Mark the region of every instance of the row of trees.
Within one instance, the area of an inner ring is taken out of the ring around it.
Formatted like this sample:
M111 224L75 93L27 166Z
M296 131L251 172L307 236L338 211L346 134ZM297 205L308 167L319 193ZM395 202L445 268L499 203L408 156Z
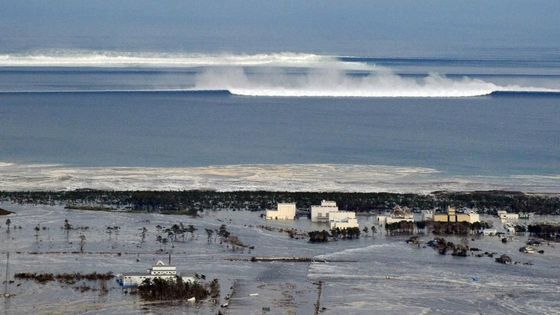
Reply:
M314 243L321 242L328 242L329 238L338 239L356 239L360 237L361 232L358 227L352 227L343 229L337 228L331 229L330 234L327 230L318 231L314 231L308 232L309 241Z
M388 235L402 235L413 234L414 230L414 222L402 221L398 222L385 224L385 229Z
M174 300L195 298L197 300L203 300L209 298L217 299L220 294L220 288L218 280L214 279L210 284L206 285L202 284L197 281L189 282L184 282L181 277L177 276L174 280L166 280L161 278L145 279L142 284L138 288L138 292L141 298L148 300Z
M434 234L439 235L461 235L478 234L482 229L491 227L491 224L487 222L477 222L473 223L465 222L433 222L431 225Z
M519 192L495 191L463 192L435 192L429 195L388 193L357 193L335 192L326 193L314 192L286 192L252 191L222 192L198 190L180 191L115 191L77 190L75 191L47 192L0 192L0 200L7 200L22 203L34 203L49 204L62 203L82 205L100 205L121 208L129 208L136 211L150 211L186 213L193 213L206 209L236 209L259 210L273 207L279 202L296 202L299 208L306 209L322 200L335 200L341 209L360 212L376 209L390 209L397 205L405 206L414 209L424 209L443 208L450 204L459 207L477 208L480 212L493 213L502 209L512 212L535 212L539 214L560 214L560 196L529 195Z
M449 251L451 251L453 256L459 256L464 257L468 256L469 249L468 245L459 244L455 244L442 238L436 238L433 240L428 242L427 245L437 250L439 254L444 255Z
M413 222L402 221L398 222L385 224L385 229L388 235L407 235L414 234L415 230L420 231L427 228L432 230L435 235L464 235L480 233L482 229L491 227L491 224L487 222L477 222L473 223L465 222L425 222L421 221Z
M556 225L548 224L540 223L542 224L535 224L529 225L527 226L527 230L530 234L530 235L538 237L549 240L560 240L560 225Z

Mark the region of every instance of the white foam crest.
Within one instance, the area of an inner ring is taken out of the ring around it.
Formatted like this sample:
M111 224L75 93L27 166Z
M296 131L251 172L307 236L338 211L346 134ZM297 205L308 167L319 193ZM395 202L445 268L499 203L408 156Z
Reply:
M388 247L394 247L394 244L374 244L363 247L360 247L348 249L344 249L340 251L325 254L316 256L316 258L321 259L332 259L342 257L355 257L356 254L367 253L374 251L381 248Z
M288 52L253 54L242 54L220 53L215 54L179 53L118 52L104 51L52 51L45 53L23 54L0 54L0 67L94 67L117 68L122 67L175 68L203 68L202 72L197 75L195 85L191 90L227 90L236 95L280 97L467 97L487 95L497 91L520 92L551 92L560 93L560 89L513 85L500 85L479 79L465 77L458 79L452 79L436 73L420 78L414 78L398 75L390 69L358 61L345 61L335 56ZM302 73L289 73L291 68L304 69ZM246 74L246 67L256 68L250 76ZM350 74L349 71L359 71L360 75Z
M207 69L199 75L193 89L198 90L229 90L232 94L248 96L289 97L469 97L487 95L497 91L542 92L560 92L560 90L534 87L524 87L512 85L500 86L490 82L466 77L459 79L453 79L434 73L422 78L409 78L401 76L384 67L370 67L367 75L357 76L349 74L341 68L332 68L314 69L303 75L296 76L274 69L267 71L265 75L247 75L242 68L230 67L232 68ZM369 65L364 64L364 68Z
M289 164L235 165L175 168L169 167L85 167L58 165L3 163L0 169L0 190L12 191L39 190L71 190L82 188L117 190L176 190L209 189L221 191L259 190L278 191L302 191L379 192L428 193L438 190L462 191L485 190L516 190L539 193L560 193L560 182L557 175L543 176L470 176L449 176L431 168L376 165L318 164Z
M256 66L279 67L311 67L315 68L326 67L332 68L341 67L352 69L370 68L364 64L351 62L343 62L332 56L303 53L285 52L261 54L229 54L225 53L211 54L189 53L191 54L169 53L113 52L107 51L103 52L85 51L63 51L58 52L27 54L0 54L0 66L9 67L180 67L229 66Z

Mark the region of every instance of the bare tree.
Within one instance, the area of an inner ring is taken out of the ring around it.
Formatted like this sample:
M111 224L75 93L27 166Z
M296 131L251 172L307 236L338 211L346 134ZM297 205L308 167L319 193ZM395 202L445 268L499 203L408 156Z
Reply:
M40 225L38 223L34 229L35 231L35 236L37 243L39 240Z
M86 236L83 234L82 234L79 236L80 240L80 253L83 253L84 245L85 247Z
M206 228L205 230L207 234L208 239L208 243L210 243L212 236L214 232L212 229L210 229Z
M70 222L66 219L65 218L64 223L63 229L65 230L66 234L66 241L68 242L69 239L69 235L70 231L72 228L71 224L68 223Z
M144 243L145 242L146 232L147 234L147 229L146 227L142 227L141 238L141 243Z

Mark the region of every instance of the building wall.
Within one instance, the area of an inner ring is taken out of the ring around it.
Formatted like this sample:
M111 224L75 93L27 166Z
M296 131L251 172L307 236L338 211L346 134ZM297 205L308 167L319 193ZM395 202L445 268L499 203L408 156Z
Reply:
M434 214L433 217L434 222L447 222L449 221L449 217L448 214Z
M338 207L336 206L336 202L332 201L328 201L322 200L321 205L317 205L311 206L311 221L314 222L328 222L329 220L328 214L331 212L335 212L338 211Z
M387 217L384 223L391 224L399 222L413 222L414 220L414 219L409 217L403 218L399 218Z
M471 223L480 222L480 215L477 213L470 213L469 216L470 216L470 220L469 222Z
M330 227L331 229L336 228L344 229L347 228L359 227L355 212L347 211L336 211L334 212L328 212L328 216Z
M426 221L433 220L434 212L431 210L423 210L421 211L422 217L421 215L422 221Z
M277 219L278 220L292 220L295 218L296 210L296 204L294 203L279 203L277 206L277 210L266 210L266 219L269 220Z
M503 220L517 220L519 219L519 215L515 213L511 213L503 212L504 213L500 213L500 219Z
M467 222L472 224L473 223L478 222L480 221L479 214L475 213L457 213L456 215L442 214L434 214L433 217L434 222Z
M342 229L351 228L355 228L353 227L359 228L359 225L357 219L353 218L351 218L346 221L330 221L330 228L332 229L337 228Z
M495 229L484 229L483 232L484 235L495 235L497 232L497 230Z
M349 219L355 219L355 212L347 211L338 211L334 212L330 212L328 215L329 222L330 221L345 221Z

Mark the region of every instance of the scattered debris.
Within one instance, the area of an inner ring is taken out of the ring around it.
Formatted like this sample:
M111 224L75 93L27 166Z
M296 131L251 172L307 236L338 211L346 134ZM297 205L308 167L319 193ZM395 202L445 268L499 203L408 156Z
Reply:
M511 264L513 263L512 258L504 254L494 260L497 262L503 264Z

